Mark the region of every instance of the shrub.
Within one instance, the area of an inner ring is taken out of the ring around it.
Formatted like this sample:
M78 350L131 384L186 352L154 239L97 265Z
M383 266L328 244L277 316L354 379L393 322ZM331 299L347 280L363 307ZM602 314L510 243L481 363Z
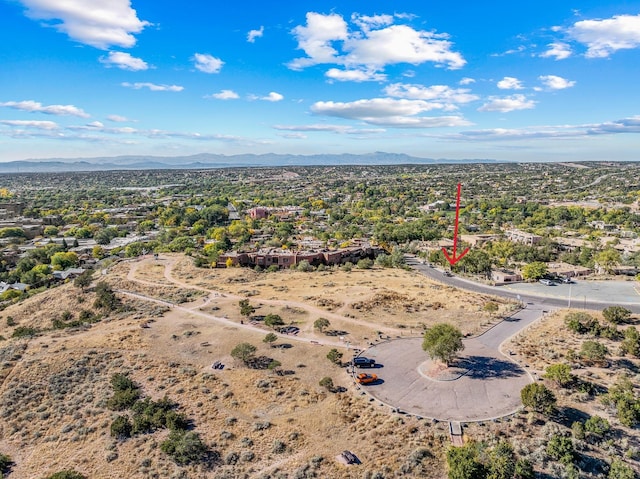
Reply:
M570 438L556 433L547 444L546 453L551 457L566 465L573 463L575 453L573 444Z
M263 342L271 345L273 342L277 341L278 337L275 333L269 333L263 338Z
M516 461L514 451L512 446L507 441L500 441L496 447L490 452L489 458L487 479L511 479L515 473Z
M585 433L585 426L582 422L578 421L574 421L571 427L573 437L578 440L584 440L586 434Z
M555 382L559 385L563 387L568 385L575 379L571 373L571 367L566 364L555 364L547 367L545 377Z
M368 258L360 259L357 263L357 267L360 269L370 269L372 268L374 264L373 260L372 260Z
M631 315L631 311L623 307L617 306L611 306L603 309L602 314L606 320L613 324L619 324L625 322L629 319Z
M36 336L39 332L39 330L35 328L22 326L18 326L14 331L12 335L12 338L16 338L31 337Z
M615 458L612 463L607 478L610 479L635 479L636 475L632 467L624 463L620 458Z
M602 344L596 341L585 341L582 345L579 353L580 357L588 361L597 362L603 361L608 353L608 349Z
M609 431L611 427L608 421L600 416L594 415L589 418L585 423L585 430L588 432L600 437L604 436Z
M524 387L521 391L521 399L524 406L533 409L534 411L546 414L550 414L554 410L556 402L555 394L542 384L537 383L533 383Z
M128 416L117 416L111 424L110 430L111 432L111 436L115 437L118 439L125 439L131 437L132 430L132 426Z
M96 298L94 302L94 307L97 309L101 309L107 312L114 311L120 307L120 303L118 299L110 286L104 281L101 281L97 283L95 288Z
M622 355L628 354L636 357L640 356L640 334L636 328L632 326L627 328L624 332L624 339L622 342L620 350Z
M179 465L185 465L203 461L206 457L208 452L208 448L202 441L197 433L189 431L173 430L167 439L161 443L161 450L166 453Z
M585 334L589 332L597 335L600 326L597 320L592 316L584 312L571 312L565 318L565 323L570 330L579 334Z
M140 391L138 385L130 379L126 374L116 373L111 377L111 384L115 394L107 400L107 408L117 411L121 411L130 408L140 398Z
M327 357L332 363L337 364L341 364L341 359L343 355L343 353L339 352L337 349L333 348L328 352Z
M469 443L462 447L450 447L446 453L448 469L448 475L449 479L481 479L486 476L486 472L484 466L478 459L478 453L475 444Z
M45 479L87 479L85 476L73 470L65 470L54 473Z
M4 474L8 473L13 462L9 456L2 454L0 454L0 478L4 477Z
M328 377L324 377L319 381L319 385L331 391L332 390L334 386L332 378Z
M525 459L520 459L516 462L515 469L513 479L535 479L535 473L531 462Z
M273 444L272 451L273 453L280 454L284 453L286 450L286 445L283 441L279 440L275 440Z

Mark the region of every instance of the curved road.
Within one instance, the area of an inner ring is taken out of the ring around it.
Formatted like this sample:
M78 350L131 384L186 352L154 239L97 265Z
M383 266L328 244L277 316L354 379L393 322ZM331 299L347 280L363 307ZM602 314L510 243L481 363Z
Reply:
M551 310L568 307L568 299L539 296L509 291L503 288L484 285L460 278L444 276L441 270L422 264L414 257L407 256L407 263L425 276L450 286L478 293L495 295L522 302L525 307L478 336L464 340L465 349L459 360L461 376L436 379L434 363L426 359L421 347L421 338L394 340L375 345L364 353L379 364L380 381L363 389L384 404L416 415L450 421L481 421L508 415L521 408L520 389L535 379L525 368L500 349L503 343ZM618 304L584 300L580 305L590 309L599 309ZM625 307L640 313L640 303L625 303Z

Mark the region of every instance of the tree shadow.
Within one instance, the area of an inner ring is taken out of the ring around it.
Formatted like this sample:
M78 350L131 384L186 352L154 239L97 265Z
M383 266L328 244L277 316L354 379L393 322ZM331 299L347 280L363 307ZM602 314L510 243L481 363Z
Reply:
M456 361L455 367L469 369L465 376L475 379L506 378L522 376L525 372L520 366L510 361L498 359L493 357L477 356L470 356Z
M346 331L342 330L328 330L323 333L327 336L334 336L332 337L340 336L344 336L350 334Z
M584 422L589 419L590 415L583 411L572 407L565 407L559 408L554 417L555 421L564 426L570 428L573 423L577 421Z

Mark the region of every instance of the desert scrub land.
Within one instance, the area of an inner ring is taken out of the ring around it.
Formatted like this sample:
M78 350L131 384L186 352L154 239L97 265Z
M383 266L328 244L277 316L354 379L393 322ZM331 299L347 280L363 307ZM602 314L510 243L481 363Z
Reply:
M638 390L640 366L638 333L639 317L632 315L620 323L609 321L601 312L577 310L562 310L550 314L521 333L504 346L516 352L558 400L553 412L545 417L532 412L519 415L508 424L509 436L516 440L511 442L522 452L543 465L543 469L554 477L567 472L568 467L554 462L546 451L547 443L542 439L558 436L571 438L575 453L569 463L594 477L605 477L613 458L623 458L637 473L640 469L640 434L637 427L640 422L640 395Z

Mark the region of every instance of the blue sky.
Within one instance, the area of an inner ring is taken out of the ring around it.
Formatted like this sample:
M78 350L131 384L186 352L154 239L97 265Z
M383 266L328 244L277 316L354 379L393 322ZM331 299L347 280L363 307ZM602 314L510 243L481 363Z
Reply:
M640 1L552 1L522 2L348 1L213 2L209 1L174 2L141 0L0 0L0 161L34 158L139 155L175 156L202 153L291 153L295 154L392 152L432 158L488 158L516 161L640 160Z

